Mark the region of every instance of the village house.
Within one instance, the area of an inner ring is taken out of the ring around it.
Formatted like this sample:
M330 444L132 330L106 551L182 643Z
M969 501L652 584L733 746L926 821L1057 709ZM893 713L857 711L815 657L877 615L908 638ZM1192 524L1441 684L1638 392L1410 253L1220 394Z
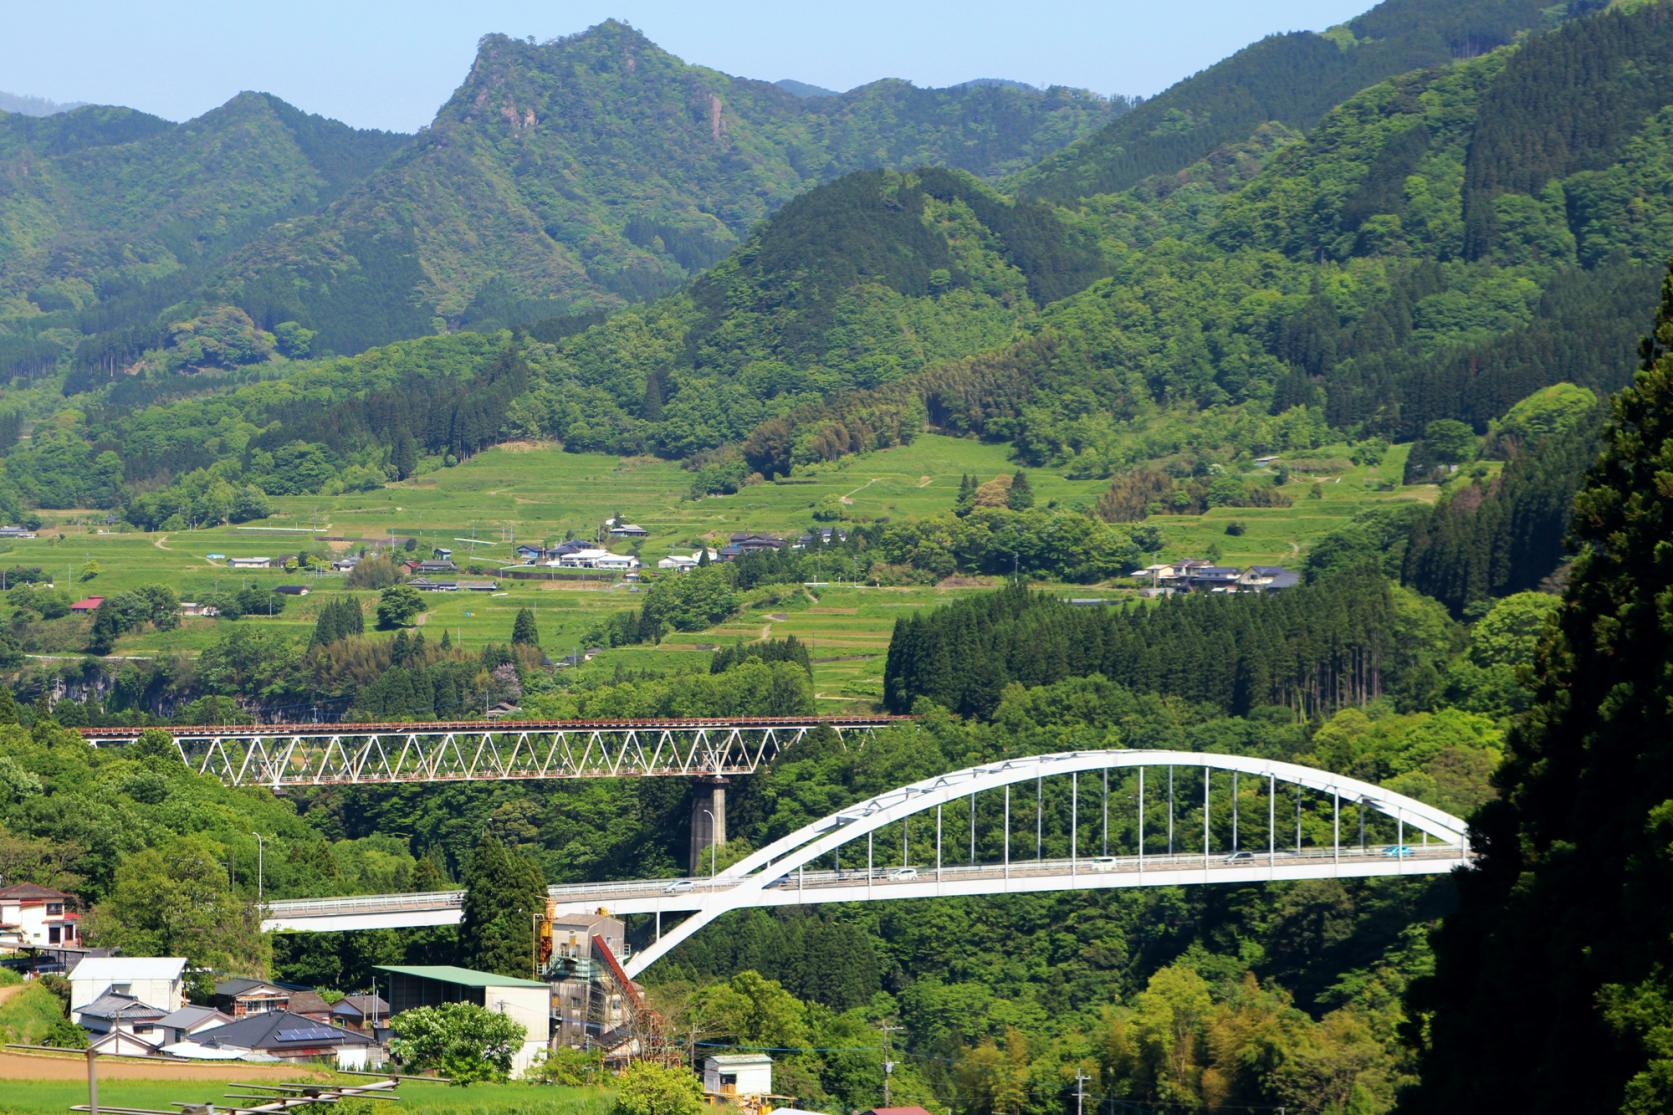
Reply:
M1300 583L1298 574L1282 567L1272 566L1252 566L1247 569L1223 566L1201 559L1187 559L1171 563L1150 565L1127 574L1133 579L1148 583L1142 594L1148 596L1159 596L1191 591L1222 593L1277 591L1294 587Z
M331 1005L317 990L293 990L287 1008L291 1013L303 1016L318 1022L328 1023L332 1022L331 1013Z
M145 1055L153 1052L164 1043L160 1023L170 1012L150 1005L129 994L109 992L82 1007L78 1015L78 1023L96 1043L99 1038L120 1033L138 1038L143 1048L120 1050ZM116 1048L100 1045L102 1052L116 1052Z
M841 529L827 526L802 534L790 543L792 549L803 550L812 545L826 546L847 541L848 536L846 532Z
M191 601L182 601L180 605L180 611L183 616L194 617L215 617L220 614L218 606Z
M659 560L656 566L659 570L678 573L684 573L701 566L703 557L706 551L709 560L712 562L718 559L717 551L700 549L692 552L689 556L675 554Z
M363 1070L381 1063L381 1047L368 1035L325 1023L285 1010L274 1010L251 1015L196 1034L187 1040L208 1050L233 1051L243 1054L257 1054L288 1061L300 1061L333 1056L339 1069Z
M383 998L375 994L348 995L331 1007L331 1019L335 1024L359 1031L371 1031L387 1024L390 1009Z
M734 533L730 536L728 546L720 550L724 561L727 550L732 550L735 556L743 554L768 550L776 551L784 548L786 544L785 540L774 535L755 533Z
M79 938L78 922L80 915L73 909L74 897L68 893L31 883L16 883L0 889L0 947L33 947L75 945Z
M604 524L607 534L612 537L651 537L651 533L635 522L618 522L614 519L608 519Z
M272 557L256 556L234 556L226 558L226 563L229 569L267 569L272 567L273 561Z
M334 572L343 573L351 572L361 561L358 557L351 556L334 560L331 563L331 568Z
M184 972L187 960L180 957L113 957L83 957L67 974L71 989L69 1008L72 1018L79 1023L82 1009L108 993L130 996L147 1005L159 1008L165 1013L174 1011L184 1004Z
M597 569L603 571L627 572L637 570L640 565L639 559L631 555L619 555L600 548L586 548L563 555L558 561L558 565L563 568Z
M707 1096L726 1099L766 1096L772 1094L772 1058L764 1053L713 1054L704 1059L703 1090Z
M1276 591L1294 587L1299 584L1299 574L1282 567L1257 565L1250 567L1241 574L1239 584L1242 590L1255 592Z
M0 539L33 539L37 537L37 533L24 527L15 526L0 526Z
M201 1032L235 1021L231 1017L211 1007L189 1004L166 1015L156 1022L156 1028L160 1036L161 1045L166 1046L190 1039Z
M293 990L268 981L241 977L222 980L215 985L213 999L215 1007L235 1020L254 1014L289 1010Z
M410 571L415 573L424 574L451 573L457 572L458 568L450 558L437 558L408 564Z
M71 603L69 610L74 613L90 613L96 611L104 601L104 596L90 596Z

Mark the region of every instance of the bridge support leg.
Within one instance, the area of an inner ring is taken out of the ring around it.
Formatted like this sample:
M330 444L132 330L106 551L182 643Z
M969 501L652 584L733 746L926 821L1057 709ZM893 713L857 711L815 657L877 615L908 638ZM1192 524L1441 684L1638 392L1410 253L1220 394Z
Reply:
M692 877L709 874L713 855L711 849L724 845L726 841L726 779L717 777L702 779L694 786L689 849L689 869Z

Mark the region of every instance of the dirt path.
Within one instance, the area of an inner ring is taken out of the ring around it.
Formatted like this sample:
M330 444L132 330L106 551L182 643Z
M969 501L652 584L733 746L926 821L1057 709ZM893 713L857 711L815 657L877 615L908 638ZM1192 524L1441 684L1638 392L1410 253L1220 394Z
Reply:
M875 477L868 480L866 483L839 497L840 502L846 505L853 503L852 497L874 484L878 482L880 478Z
M174 1061L155 1061L129 1058L99 1057L98 1070L100 1080L205 1080L209 1081L326 1079L323 1075L307 1068L291 1065L263 1065ZM50 1054L31 1054L6 1051L0 1053L0 1080L34 1080L53 1081L86 1080L85 1057Z
M23 991L26 987L31 986L27 983L12 985L13 986L0 987L0 1004L3 1004L13 996Z
M172 552L172 548L166 545L168 534L165 533L158 536L153 542L153 546L161 550Z

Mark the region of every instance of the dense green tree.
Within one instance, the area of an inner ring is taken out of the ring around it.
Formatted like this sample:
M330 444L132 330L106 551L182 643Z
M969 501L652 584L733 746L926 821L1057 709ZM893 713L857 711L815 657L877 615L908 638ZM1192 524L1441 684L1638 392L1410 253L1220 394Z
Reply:
M451 1085L463 1087L480 1082L502 1080L507 1076L526 1033L525 1026L502 1014L470 1002L454 1002L405 1010L391 1019L390 1053L409 1071L433 1070L446 1077Z
M378 627L385 629L399 628L410 624L424 609L424 600L418 591L403 585L396 585L385 589L380 593L377 609Z
M1673 820L1673 770L1662 742L1672 690L1665 665L1673 620L1673 571L1665 557L1673 515L1673 281L1670 276L1636 382L1615 401L1603 453L1577 497L1573 529L1580 551L1554 630L1540 650L1535 707L1511 734L1507 762L1497 778L1503 795L1477 812L1471 826L1479 863L1460 880L1460 906L1435 937L1436 974L1412 989L1413 1035L1420 1043L1422 1081L1402 1103L1409 1111L1480 1107L1541 1111L1661 1111L1673 1102L1673 1050L1667 1041L1673 910L1664 899L1673 878L1668 836Z
M119 863L109 896L95 907L91 938L103 947L119 948L130 955L184 956L197 971L265 975L270 959L270 946L259 928L257 912L232 890L222 859L225 849L204 835L180 836L161 846L134 852Z
M484 831L470 858L463 880L465 895L460 935L465 966L502 974L526 976L531 974L534 926L531 919L546 912L546 883L538 864L507 848L491 831Z
M702 1090L697 1077L684 1068L663 1066L644 1060L632 1063L617 1079L615 1103L611 1115L698 1115L704 1105Z
M1012 511L1022 511L1034 506L1034 494L1026 473L1019 469L1013 476L1007 492L1006 504Z
M539 635L533 610L525 607L518 610L515 619L510 644L539 647Z

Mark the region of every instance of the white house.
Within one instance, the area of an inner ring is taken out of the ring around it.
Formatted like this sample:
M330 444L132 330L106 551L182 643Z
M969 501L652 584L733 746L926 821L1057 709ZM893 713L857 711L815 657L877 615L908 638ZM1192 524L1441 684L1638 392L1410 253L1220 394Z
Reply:
M67 973L71 987L70 1012L79 1024L81 1010L108 992L130 996L150 1006L171 1012L184 1005L184 971L187 961L179 957L88 957L81 960Z
M70 894L31 883L17 883L0 889L0 946L25 947L45 947L77 944L79 940L78 914L71 908L75 899Z
M720 1054L707 1057L704 1062L703 1091L711 1096L734 1097L764 1096L772 1094L772 1059L764 1053L746 1053L742 1054Z
M227 558L226 565L232 569L242 569L271 568L273 563L271 557L255 556L236 556Z
M638 569L640 564L638 558L628 555L619 555L600 548L587 548L564 555L558 559L558 565L565 568L582 568L624 572Z
M123 1034L136 1036L153 1050L160 1045L163 1035L158 1024L169 1012L147 1004L132 995L110 992L81 1007L76 1021L95 1039L108 1035Z
M687 556L675 554L658 561L657 566L659 570L681 573L687 572L700 566L704 550L700 549ZM718 558L718 554L712 549L707 551L709 560L714 563Z

